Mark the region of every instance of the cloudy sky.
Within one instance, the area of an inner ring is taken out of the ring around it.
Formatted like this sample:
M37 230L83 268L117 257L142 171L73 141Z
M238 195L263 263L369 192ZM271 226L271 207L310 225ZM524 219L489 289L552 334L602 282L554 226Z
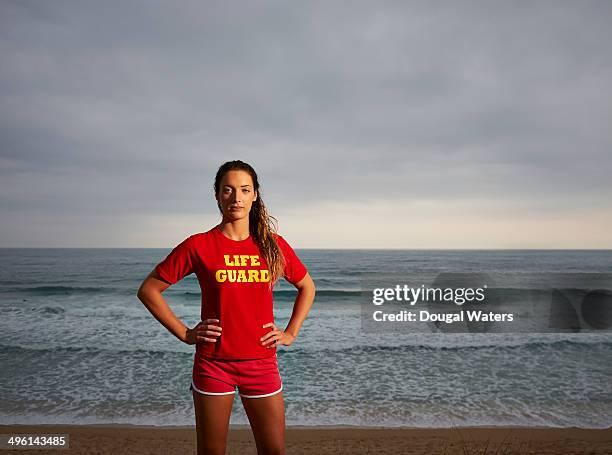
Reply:
M85 2L0 0L0 247L171 247L192 233L205 231L220 221L212 190L214 174L223 161L241 159L252 164L259 174L263 198L270 212L279 219L279 230L295 248L612 248L612 51L612 1L471 2L418 2L158 1Z

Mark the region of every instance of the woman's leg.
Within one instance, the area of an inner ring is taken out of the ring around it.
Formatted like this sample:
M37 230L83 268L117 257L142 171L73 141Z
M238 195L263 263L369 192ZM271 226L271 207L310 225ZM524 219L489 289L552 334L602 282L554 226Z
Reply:
M241 397L243 405L251 426L256 443L258 455L285 455L285 419L283 395L282 391L268 397L252 398Z
M192 389L195 410L197 437L197 455L224 455L226 448L230 417L234 398L234 394L218 395L205 395Z

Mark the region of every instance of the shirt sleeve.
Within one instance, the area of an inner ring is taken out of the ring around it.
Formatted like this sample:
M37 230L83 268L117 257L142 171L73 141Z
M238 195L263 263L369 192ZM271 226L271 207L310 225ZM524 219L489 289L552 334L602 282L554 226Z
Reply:
M194 272L195 256L195 252L193 236L190 236L175 247L162 262L156 265L155 270L162 279L170 284L174 284L182 279L186 276Z
M287 281L293 284L295 284L302 280L307 275L307 269L290 246L282 236L277 235L277 243L283 254L285 261L284 276Z

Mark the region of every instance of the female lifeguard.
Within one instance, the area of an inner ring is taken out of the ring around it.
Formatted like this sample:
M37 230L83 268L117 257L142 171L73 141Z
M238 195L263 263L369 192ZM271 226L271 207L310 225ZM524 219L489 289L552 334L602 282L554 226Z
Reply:
M293 343L313 303L315 286L305 266L282 236L278 235L262 200L257 174L250 165L238 160L224 163L217 172L214 185L215 194L222 217L220 224L204 232L192 235L177 245L165 259L158 264L140 286L138 297L158 321L183 342L196 346L190 387L194 399L198 454L225 454L230 417L236 388L239 393L255 438L258 454L285 454L285 418L282 385L277 362L276 347ZM202 293L201 322L192 328L186 327L173 313L161 295L166 289L191 273L196 273ZM284 330L274 324L272 288L280 276L293 284L298 291L289 323Z

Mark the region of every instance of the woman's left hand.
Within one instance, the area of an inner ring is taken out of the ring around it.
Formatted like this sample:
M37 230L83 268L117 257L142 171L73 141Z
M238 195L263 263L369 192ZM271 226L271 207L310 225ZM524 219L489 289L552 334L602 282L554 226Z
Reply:
M290 346L296 337L287 332L281 330L273 323L268 323L264 325L263 324L263 328L272 327L273 329L260 339L261 344L269 348L275 347L281 345Z

